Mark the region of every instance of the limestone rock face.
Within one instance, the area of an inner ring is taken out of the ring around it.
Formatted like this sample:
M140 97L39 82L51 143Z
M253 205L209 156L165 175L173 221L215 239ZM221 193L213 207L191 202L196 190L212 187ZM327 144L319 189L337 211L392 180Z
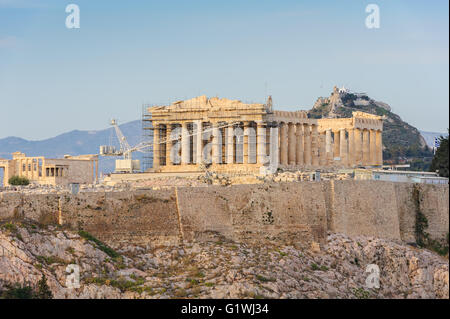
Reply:
M321 97L319 97L316 101L314 105L313 106L314 109L316 109L320 107L325 104L329 104L329 98Z
M377 106L382 108L388 111L391 111L391 107L386 103L378 101L374 101L374 102Z
M43 229L21 225L14 227L1 227L0 238L0 293L11 284L17 283L35 286L44 273L47 278L48 284L55 298L166 298L177 297L200 298L255 298L259 297L278 298L449 298L449 269L448 260L432 252L381 239L365 237L352 238L339 234L329 234L326 244L321 247L317 244L307 247L297 247L271 242L254 245L226 241L206 242L185 242L183 246L147 247L123 244L112 247L121 257L113 259L105 253L98 244L82 238L75 233L54 228ZM380 289L368 288L366 284L366 267L370 264L378 265L380 272ZM80 288L66 288L67 264L77 264L80 268Z

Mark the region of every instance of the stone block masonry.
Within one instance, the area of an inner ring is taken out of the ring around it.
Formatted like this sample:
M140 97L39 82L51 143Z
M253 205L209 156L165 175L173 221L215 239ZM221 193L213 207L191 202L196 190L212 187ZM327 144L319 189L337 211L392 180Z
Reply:
M329 228L335 232L344 233L350 236L364 234L364 235L390 239L401 239L400 235L399 218L397 212L397 200L394 183L377 183L362 181L331 181L325 185L331 188L325 192L330 193L331 201L329 206L330 223Z
M181 221L185 239L192 240L211 232L218 233L228 238L239 241L282 240L283 242L322 241L326 238L326 208L321 185L317 183L283 183L285 184L257 185L238 185L226 188L218 186L203 188L180 188L178 192L180 208Z
M27 218L43 224L59 223L66 228L86 230L107 243L120 242L156 245L175 244L183 241L227 239L244 242L280 241L292 244L307 244L324 241L327 231L347 234L352 236L361 235L413 242L417 204L413 194L413 187L418 187L421 212L426 216L429 226L426 230L433 239L444 240L448 232L449 209L448 202L448 185L436 185L400 183L373 181L349 181L338 181L274 183L247 185L172 188L164 190L138 190L127 192L105 192L72 194L40 194L0 193L0 220Z

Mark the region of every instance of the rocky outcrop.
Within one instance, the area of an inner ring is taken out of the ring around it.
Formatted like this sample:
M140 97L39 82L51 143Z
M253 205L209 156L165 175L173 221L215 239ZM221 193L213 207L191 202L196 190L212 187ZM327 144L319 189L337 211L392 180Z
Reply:
M335 87L329 97L321 97L317 99L312 109L308 111L308 116L312 118L344 118L352 116L352 112L359 111L385 117L383 125L383 158L385 162L391 162L396 163L403 162L406 157L411 163L415 160L423 161L423 157L432 157L431 151L425 148L427 144L418 129L403 121L400 116L392 112L391 106L386 103L372 99L365 93L360 93L352 92L344 88L340 89Z
M262 245L220 241L204 243L186 242L182 245L153 247L121 244L110 248L87 236L82 237L76 233L54 228L41 229L32 224L4 224L0 233L0 290L5 290L9 284L18 283L35 286L42 274L46 275L48 284L55 298L285 298L449 298L448 260L432 252L390 241L366 237L351 238L340 234L329 234L326 243L321 247L315 243L309 249L276 243ZM66 288L66 266L73 263L80 267L80 288ZM365 283L368 275L365 271L368 264L376 264L380 270L380 288L367 288Z

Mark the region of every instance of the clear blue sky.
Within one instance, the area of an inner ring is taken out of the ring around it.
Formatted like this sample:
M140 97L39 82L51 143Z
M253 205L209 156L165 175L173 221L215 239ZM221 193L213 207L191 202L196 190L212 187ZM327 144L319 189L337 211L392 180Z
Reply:
M292 110L310 108L318 96L328 96L334 84L367 93L373 98L389 103L404 120L423 130L445 132L449 124L449 41L448 0L414 1L410 0L368 1L344 0L340 1L192 0L187 1L25 0L0 0L0 137L15 136L36 140L50 137L73 129L94 130L108 127L108 120L114 116L123 122L140 118L141 103L165 103L202 94L259 102L264 101L266 91L271 94L278 109ZM79 5L81 12L81 29L65 28L65 6L71 3ZM367 29L365 8L371 2L380 6L381 29Z

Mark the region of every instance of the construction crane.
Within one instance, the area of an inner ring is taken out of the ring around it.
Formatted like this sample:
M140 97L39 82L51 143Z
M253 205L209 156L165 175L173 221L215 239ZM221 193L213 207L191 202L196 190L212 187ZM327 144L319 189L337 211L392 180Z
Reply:
M118 139L120 144L120 151L118 151L124 155L124 159L130 159L130 150L131 148L128 142L117 124L117 120L113 119L111 120L111 124L114 128Z
M135 146L131 147L119 127L116 120L112 119L110 124L113 126L120 145L120 149L118 151L115 146L110 145L108 146L104 145L100 146L100 156L123 156L123 159L115 161L115 173L134 173L140 171L140 160L132 160L132 153L137 151L141 152L145 152L144 149L151 147L152 144L147 142L142 142Z

